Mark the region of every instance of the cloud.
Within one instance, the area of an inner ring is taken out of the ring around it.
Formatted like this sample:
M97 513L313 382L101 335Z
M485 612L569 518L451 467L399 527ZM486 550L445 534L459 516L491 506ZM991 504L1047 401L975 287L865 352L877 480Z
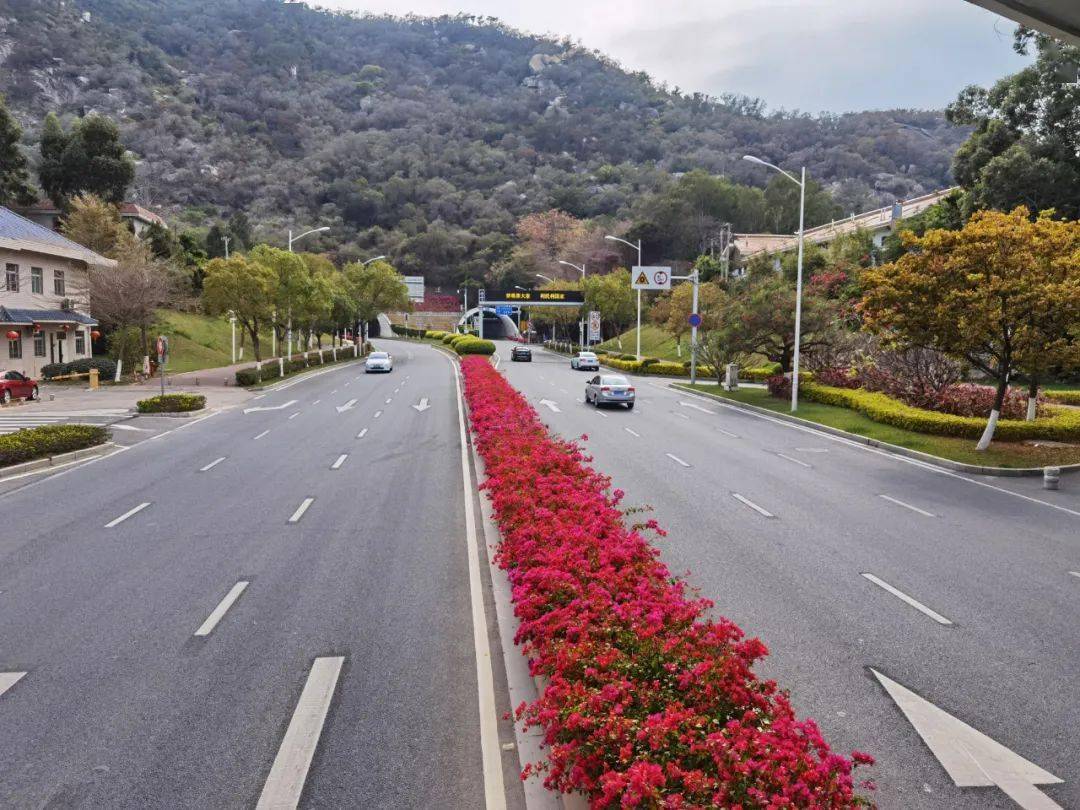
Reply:
M962 0L889 0L882 2L839 0L689 0L661 3L649 0L546 0L542 3L495 0L321 0L332 7L371 12L434 14L468 13L495 16L525 31L569 36L586 47L603 51L630 70L645 70L657 80L687 92L738 93L763 98L771 108L839 111L901 107L940 108L968 84L988 84L1028 63L1011 51L1012 23Z

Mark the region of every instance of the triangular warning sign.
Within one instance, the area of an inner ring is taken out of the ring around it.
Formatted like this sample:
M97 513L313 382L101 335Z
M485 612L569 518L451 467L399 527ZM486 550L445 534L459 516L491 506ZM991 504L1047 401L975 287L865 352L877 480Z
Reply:
M645 285L649 283L648 278L644 272L641 272L634 283L641 285Z

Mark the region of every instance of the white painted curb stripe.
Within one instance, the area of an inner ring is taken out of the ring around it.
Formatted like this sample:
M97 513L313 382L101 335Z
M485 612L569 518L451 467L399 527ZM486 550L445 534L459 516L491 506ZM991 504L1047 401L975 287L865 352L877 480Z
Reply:
M884 494L880 494L879 497L885 500L905 508L927 517L935 517L934 514Z
M477 676L481 758L483 767L485 802L487 810L504 810L506 803L498 730L498 715L495 701L491 654L488 642L489 634L481 583L479 549L477 543L477 530L464 415L463 411L461 379L456 361L448 360L454 375L458 418L465 511L466 537L474 646Z
M239 581L233 587L215 608L202 625L198 628L194 634L196 636L205 637L211 633L229 609L236 601L249 584L249 581Z
M0 697L23 677L28 673L25 672L0 672Z
M869 581L880 587L898 598L902 601L931 618L940 624L948 626L953 624L953 622L891 585L870 573L862 573L861 575Z
M330 706L343 663L344 657L323 657L315 659L257 804L259 810L278 810L297 807Z
M807 468L811 468L811 465L803 461L790 456L786 455L782 453L776 453L777 456L788 461Z
M304 500L288 520L289 523L297 523L302 517L314 501L314 497L309 497L304 499Z
M691 465L678 457L670 453L664 454L669 458L674 461L681 466L689 468Z
M738 493L732 493L733 497L745 505L751 508L767 518L774 518L774 515L758 505Z
M357 434L356 438L359 439L364 437L368 431L368 428L364 428Z
M141 511L151 505L150 502L144 502L106 524L104 528L112 528Z
M337 470L341 468L345 461L348 457L348 454L341 454L336 460L330 467L331 470Z
M222 462L227 458L225 457L219 457L210 463L201 468L200 467L200 472L204 472L208 471Z

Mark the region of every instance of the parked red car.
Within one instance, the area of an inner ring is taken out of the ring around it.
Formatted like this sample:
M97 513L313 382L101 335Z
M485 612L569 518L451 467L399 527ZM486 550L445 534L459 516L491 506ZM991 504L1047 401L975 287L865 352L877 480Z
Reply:
M16 371L8 371L0 370L0 403L6 404L15 398L20 398L36 400L39 398L39 390L37 382Z

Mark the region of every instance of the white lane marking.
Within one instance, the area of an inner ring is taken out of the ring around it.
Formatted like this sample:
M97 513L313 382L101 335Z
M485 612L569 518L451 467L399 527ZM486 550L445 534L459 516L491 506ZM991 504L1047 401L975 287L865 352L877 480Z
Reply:
M336 410L339 414L354 408L358 400L354 398L347 401L343 406L335 406Z
M215 608L203 623L195 632L195 636L204 637L210 634L226 613L237 600L249 584L249 581L238 581Z
M348 387L351 383L350 382L346 382L344 385L344 387Z
M253 440L258 440L264 437L271 431L267 430L266 430L253 437Z
M316 399L312 404L313 406L321 403L321 399Z
M862 573L861 576L895 596L907 604L926 615L940 624L948 626L953 624L953 622L930 608L871 573Z
M423 397L419 399L419 403L411 406L413 408L418 412L422 413L423 412L431 407L429 404L429 398Z
M252 398L255 400L259 400L265 397L267 395L265 394L260 394Z
M295 412L288 417L288 421L293 419L300 415L300 412Z
M359 439L364 437L368 431L368 428L364 428L357 434L356 438Z
M297 400L291 400L277 406L260 406L247 408L242 411L246 414L253 412L261 412L282 410L294 404L296 404Z
M872 672L958 787L987 787L996 785L1024 810L1048 810L1061 807L1036 789L1035 785L1059 784L1062 780L1032 763L938 707L919 695L871 668Z
M829 453L828 449L824 448L817 448L799 447L794 448L797 452L812 453Z
M559 407L556 402L546 399L542 399L539 404L547 407L554 413L560 413L561 411Z
M315 659L257 804L257 810L279 810L298 806L310 766L329 710L345 657L334 656Z
M144 502L106 524L104 528L112 528L138 513L149 506L150 506L150 502Z
M788 461L807 468L811 468L813 466L799 459L786 455L782 453L776 453L777 456Z
M927 517L935 517L934 514L884 494L880 494L879 497L885 500L905 508Z
M948 477L973 485L989 489L1078 517L1080 517L1080 511L1075 510L983 481L974 479L920 460L903 456L842 437L824 433L814 427L796 424L760 413L723 403L716 403L721 407L782 426L809 434L821 439L841 444L888 459L893 462L907 464L931 473ZM691 392L682 392L689 395L711 400L713 398Z
M392 402L392 398L388 398L387 400L386 398L385 404L389 404Z
M775 516L760 506L741 495L737 493L732 493L733 497L745 505L756 511L760 514L767 518L774 518Z
M680 465L689 468L691 465L674 455L670 453L665 453L666 456Z
M373 417L373 418L377 419L381 416L383 412L381 410L377 411L376 411Z
M1080 578L1080 572L1076 571L1069 571L1068 573L1076 577Z
M314 501L314 497L306 497L288 520L289 523L297 523L302 517Z
M149 428L142 428L120 424L113 424L108 427L113 430L144 432L154 432Z
M400 390L400 385L399 387L394 389L393 393L396 395Z
M596 415L601 417L604 418L608 418L608 414L603 413L603 412L598 409L595 410Z
M640 434L639 434L632 429L628 427L624 427L624 430L634 436L638 438L640 438Z
M477 527L473 503L474 492L471 476L462 399L461 379L457 363L448 359L455 381L465 509L465 522L474 646L478 691L478 707L480 718L480 736L486 810L504 810L506 806L498 731L498 715L496 707L488 626L482 591L480 569L480 550L477 543Z
M719 427L713 426L713 429L720 433L733 438L740 438L739 435Z
M679 401L679 405L683 407L692 408L698 411L714 415L718 415L718 412L693 403L683 401Z
M690 417L684 414L676 412L670 412L675 416L689 421Z
M348 454L341 454L330 467L331 470L337 470L341 468L345 461L348 457Z
M331 396L337 393L338 391L338 389L333 389L330 394Z
M496 355L494 365L496 371L499 367L501 360L501 356L497 354Z
M227 458L225 457L220 457L206 465L200 468L200 472L204 472L208 471L219 464Z
M0 672L0 697L23 677L28 673L25 672Z

